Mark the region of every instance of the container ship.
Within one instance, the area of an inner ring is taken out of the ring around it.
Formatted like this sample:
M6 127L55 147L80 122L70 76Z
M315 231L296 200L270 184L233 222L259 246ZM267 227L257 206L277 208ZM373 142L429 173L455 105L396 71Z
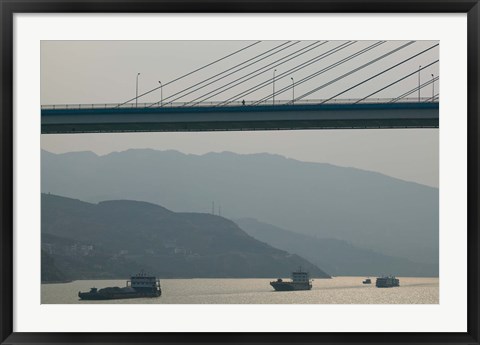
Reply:
M287 291L308 290L312 290L312 282L309 277L309 272L304 272L299 269L298 271L292 272L291 277L291 281L284 281L280 278L275 281L269 283L276 291Z
M143 298L152 298L161 296L161 292L160 281L154 276L149 276L142 272L128 279L125 287L108 287L100 289L94 288L96 287L91 288L89 292L79 292L78 297L82 300L105 300L120 299Z
M396 287L400 286L399 283L399 279L398 279L394 276L384 276L376 279L376 287L381 288Z

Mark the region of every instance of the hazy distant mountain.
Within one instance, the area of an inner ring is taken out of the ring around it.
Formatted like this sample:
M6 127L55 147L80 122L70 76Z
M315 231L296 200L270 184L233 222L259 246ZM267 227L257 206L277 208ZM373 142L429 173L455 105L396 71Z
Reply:
M406 259L393 257L357 247L345 241L333 239L318 238L293 232L249 218L234 220L242 229L255 238L283 250L300 255L315 264L321 264L321 267L331 274L337 276L376 276L384 274L393 274L399 276L438 276L438 265L417 263Z
M386 254L426 263L438 264L438 189L396 179L378 173L317 163L308 163L266 153L242 155L226 152L201 155L188 155L173 151L157 151L145 149L127 151L100 156L89 152L71 153L57 155L42 151L42 191L73 197L92 202L114 199L129 199L142 200L159 204L176 211L211 212L212 201L221 206L222 214L230 218L251 217L299 233L321 237L345 240L357 246Z
M327 274L314 265L299 256L272 247L251 237L231 221L221 217L208 214L190 213L176 213L160 206L145 202L118 200L93 204L53 195L42 194L42 249L55 260L55 266L75 279L126 277L142 269L162 277L288 277L290 272L301 266L310 272L313 277L328 278Z

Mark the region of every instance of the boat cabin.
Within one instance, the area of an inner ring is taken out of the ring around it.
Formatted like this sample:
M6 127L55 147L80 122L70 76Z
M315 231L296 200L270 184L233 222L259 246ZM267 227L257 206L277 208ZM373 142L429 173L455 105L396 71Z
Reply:
M296 271L297 272L292 272L292 281L295 283L309 283L310 277L309 279L309 274L308 272Z
M128 280L126 286L129 287L136 289L159 289L160 287L160 281L154 276L149 276L142 272L142 273L137 274L136 276L132 276L130 280Z

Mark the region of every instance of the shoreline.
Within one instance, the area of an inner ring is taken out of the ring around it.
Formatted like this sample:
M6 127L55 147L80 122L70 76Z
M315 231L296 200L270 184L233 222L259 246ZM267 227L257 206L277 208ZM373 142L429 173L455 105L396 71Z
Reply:
M63 281L43 281L42 280L41 285L56 284L63 284L70 283L75 281L77 280L65 280Z

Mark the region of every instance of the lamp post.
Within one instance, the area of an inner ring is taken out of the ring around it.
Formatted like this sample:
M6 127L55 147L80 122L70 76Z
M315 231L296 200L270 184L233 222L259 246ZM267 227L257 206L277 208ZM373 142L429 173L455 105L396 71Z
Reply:
M273 107L275 104L275 72L278 70L274 69L273 74L273 83L272 81L273 87Z
M294 105L295 98L294 95L294 90L295 84L294 79L295 78L291 77L292 83L292 105Z
M136 80L136 99L135 97L136 103L136 107L138 107L138 78L140 75L140 73L137 73Z
M160 85L161 89L161 96L160 107L162 107L163 101L163 83L162 85L161 81L158 81Z
M434 82L435 84L434 78L434 74L431 74L432 80L432 102L434 102L435 95L434 90Z
M420 102L420 70L421 66L420 64L418 71L418 102Z

